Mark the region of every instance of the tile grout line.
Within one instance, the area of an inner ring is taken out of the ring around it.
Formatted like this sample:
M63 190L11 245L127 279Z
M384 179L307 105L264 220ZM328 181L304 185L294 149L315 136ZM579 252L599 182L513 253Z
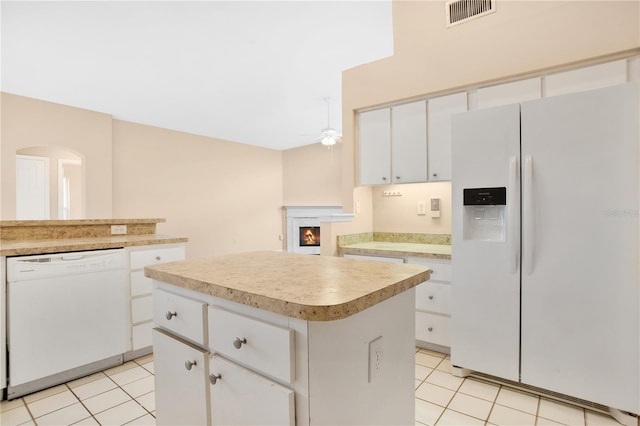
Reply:
M69 384L65 384L80 403L85 410L91 415L89 416L99 424L97 425L101 425L101 423L96 419L94 415L91 411L84 403L80 398L75 392L72 391L74 390L67 385ZM80 420L80 421L85 420L88 418Z

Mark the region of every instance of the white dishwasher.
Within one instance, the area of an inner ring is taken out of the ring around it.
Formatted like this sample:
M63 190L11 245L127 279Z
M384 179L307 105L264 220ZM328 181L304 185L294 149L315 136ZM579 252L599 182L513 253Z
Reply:
M112 366L122 363L122 354L126 351L127 329L127 267L124 249L114 249L15 257L7 258L8 399L13 398Z

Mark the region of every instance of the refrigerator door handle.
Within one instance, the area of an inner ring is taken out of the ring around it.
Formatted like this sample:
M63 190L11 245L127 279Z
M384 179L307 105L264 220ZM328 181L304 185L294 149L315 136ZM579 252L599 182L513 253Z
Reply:
M523 228L523 237L527 244L526 250L523 250L523 272L527 275L531 275L533 271L533 260L535 247L534 216L533 193L533 160L530 154L524 157L523 172L523 216L522 220Z
M511 156L509 160L509 175L507 200L507 219L508 223L507 232L507 242L509 274L515 274L518 270L519 246L519 235L517 232L517 209L515 200L517 200L517 192L516 190L518 182L518 164L516 156Z

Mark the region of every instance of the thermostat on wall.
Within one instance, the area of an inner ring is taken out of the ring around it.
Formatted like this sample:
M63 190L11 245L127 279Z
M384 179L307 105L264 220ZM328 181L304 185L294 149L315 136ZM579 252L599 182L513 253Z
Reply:
M430 201L430 213L432 218L439 218L440 216L440 199L438 198L431 198Z

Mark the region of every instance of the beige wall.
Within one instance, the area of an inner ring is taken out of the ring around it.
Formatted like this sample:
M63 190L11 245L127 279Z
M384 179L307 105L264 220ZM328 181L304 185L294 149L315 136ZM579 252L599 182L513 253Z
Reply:
M439 182L437 183L421 183L374 187L372 191L373 230L377 232L451 234L451 182ZM440 198L441 212L440 218L432 218L429 211L431 198ZM425 201L427 206L427 215L417 215L417 201ZM402 196L383 196L385 190L401 191Z
M278 236L282 233L281 218L282 194L282 152L122 121L113 120L114 194L113 207L114 217L166 217L166 224L158 224L158 233L188 237L187 257L202 257L253 250L279 250L283 246Z
M331 149L317 143L309 145L282 151L283 173L283 204L291 206L316 206L320 205L329 206L342 206L342 144L338 143Z
M1 202L0 215L1 220L15 220L15 155L17 150L34 146L42 147L65 148L78 155L85 165L86 195L86 218L108 218L112 216L112 153L111 149L112 133L112 119L110 115L24 97L6 93L1 93L1 114L0 150L1 172L0 195ZM53 210L51 218L57 218L57 210Z
M502 1L497 3L497 13L449 28L445 27L444 1L393 1L394 40L394 56L343 72L343 202L346 209L357 201L352 188L356 185L355 140L355 111L363 108L481 85L490 81L498 81L548 69L635 52L640 48L640 2L633 1ZM376 220L374 226L388 226Z

